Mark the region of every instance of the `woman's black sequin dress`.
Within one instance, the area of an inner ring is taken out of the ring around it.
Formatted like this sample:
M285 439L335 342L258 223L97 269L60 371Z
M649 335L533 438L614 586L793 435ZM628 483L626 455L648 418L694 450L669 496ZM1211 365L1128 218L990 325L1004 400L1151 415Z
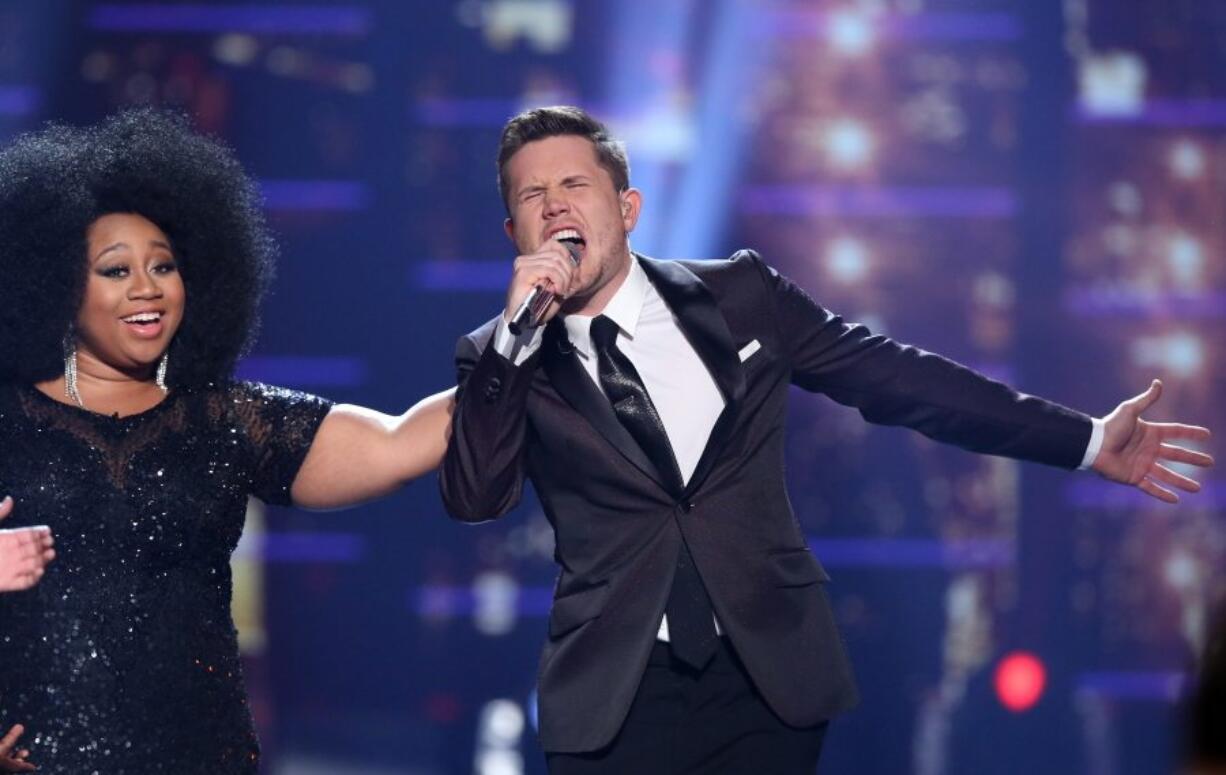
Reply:
M154 409L118 420L54 401L31 387L0 385L0 493L14 496L15 509L3 527L48 524L55 535L57 556L38 585L29 591L0 594L0 727L23 722L27 730L21 742L42 772L78 775L245 773L257 771L259 750L246 697L231 613L230 557L243 528L248 494L279 505L289 503L289 488L330 404L311 395L249 383L229 383L206 388L175 390Z

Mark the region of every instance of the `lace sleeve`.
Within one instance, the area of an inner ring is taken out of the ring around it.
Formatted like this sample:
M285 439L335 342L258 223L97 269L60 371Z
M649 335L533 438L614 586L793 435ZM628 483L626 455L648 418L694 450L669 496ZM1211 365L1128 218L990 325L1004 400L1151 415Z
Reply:
M333 405L331 401L307 393L251 382L234 383L228 392L229 408L237 417L239 427L244 429L250 448L251 494L268 503L279 505L291 505L290 488L311 446L318 428Z

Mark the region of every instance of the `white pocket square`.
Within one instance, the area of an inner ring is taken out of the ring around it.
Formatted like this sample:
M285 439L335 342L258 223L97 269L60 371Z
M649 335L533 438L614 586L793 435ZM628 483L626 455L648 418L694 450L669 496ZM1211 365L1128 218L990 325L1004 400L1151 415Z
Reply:
M742 363L749 359L753 355L761 348L761 346L758 340L754 339L739 350L738 354L739 359Z

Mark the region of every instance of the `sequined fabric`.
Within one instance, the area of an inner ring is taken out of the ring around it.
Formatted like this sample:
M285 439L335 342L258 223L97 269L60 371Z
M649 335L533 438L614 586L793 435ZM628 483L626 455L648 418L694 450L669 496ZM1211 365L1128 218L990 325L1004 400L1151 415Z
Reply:
M41 771L74 775L256 773L259 750L244 689L235 630L230 615L231 583L229 559L242 530L248 494L279 505L289 503L289 487L330 404L311 395L250 383L229 383L198 389L176 390L150 411L120 419L92 413L52 400L31 387L0 385L0 494L12 493L16 506L5 527L48 523L55 533L57 556L39 585L28 591L0 595L0 726L26 724L23 740Z

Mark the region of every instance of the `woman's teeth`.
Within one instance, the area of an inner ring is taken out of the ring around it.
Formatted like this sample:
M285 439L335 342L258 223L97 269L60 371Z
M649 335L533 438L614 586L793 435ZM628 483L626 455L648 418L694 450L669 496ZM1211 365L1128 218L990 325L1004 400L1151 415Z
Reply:
M139 313L122 318L124 322L132 324L146 324L155 323L160 321L161 313Z

